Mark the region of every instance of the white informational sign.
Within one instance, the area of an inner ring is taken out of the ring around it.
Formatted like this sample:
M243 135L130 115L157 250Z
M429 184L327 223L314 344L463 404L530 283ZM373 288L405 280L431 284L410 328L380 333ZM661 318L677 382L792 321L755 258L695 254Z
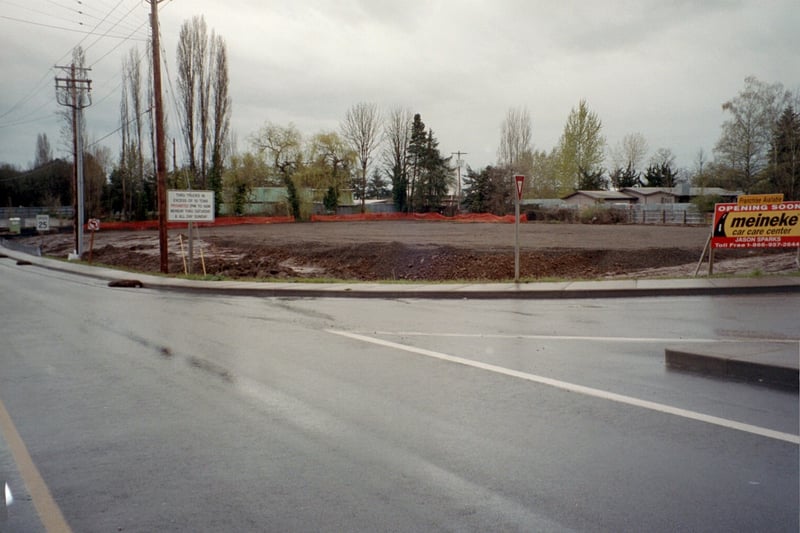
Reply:
M167 190L167 200L168 206L167 213L169 222L214 222L214 191Z
M36 215L36 227L37 231L42 232L48 232L50 229L50 219L49 215L45 214Z

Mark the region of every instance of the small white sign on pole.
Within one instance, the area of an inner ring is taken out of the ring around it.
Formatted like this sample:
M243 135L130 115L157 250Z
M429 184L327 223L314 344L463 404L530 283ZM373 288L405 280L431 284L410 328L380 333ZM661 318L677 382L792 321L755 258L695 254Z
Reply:
M175 222L213 222L215 218L214 215L214 191L186 190L169 190L167 195L168 205L168 221Z
M45 214L37 214L36 217L36 227L37 231L42 232L48 232L50 229L50 219L49 215Z

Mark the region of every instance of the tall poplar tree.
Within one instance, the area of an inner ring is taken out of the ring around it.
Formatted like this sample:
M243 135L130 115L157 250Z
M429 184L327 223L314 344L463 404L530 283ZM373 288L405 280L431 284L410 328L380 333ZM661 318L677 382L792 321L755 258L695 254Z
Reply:
M590 110L585 100L580 100L578 107L571 110L558 146L560 194L565 194L577 188L585 176L602 173L602 165L604 160L605 140L602 134L602 122L595 113Z
M224 39L213 32L209 34L204 17L195 17L184 22L181 27L177 51L178 61L178 78L177 82L183 134L189 169L197 186L204 188L213 187L218 196L220 191L223 161L228 140L231 105L228 83L229 83L227 49Z

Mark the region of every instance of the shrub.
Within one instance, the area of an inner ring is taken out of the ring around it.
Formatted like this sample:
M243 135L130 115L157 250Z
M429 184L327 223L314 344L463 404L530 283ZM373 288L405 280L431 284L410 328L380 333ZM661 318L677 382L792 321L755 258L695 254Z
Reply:
M624 209L597 205L583 209L580 213L580 222L584 224L616 224L628 222L628 212Z
M696 206L697 210L701 213L709 213L713 212L715 204L722 202L722 198L717 195L700 195L691 199L691 203Z

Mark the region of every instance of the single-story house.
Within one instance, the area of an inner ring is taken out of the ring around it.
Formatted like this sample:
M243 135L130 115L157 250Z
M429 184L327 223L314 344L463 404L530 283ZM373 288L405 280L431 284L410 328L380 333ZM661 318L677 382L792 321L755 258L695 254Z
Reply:
M717 187L691 187L678 185L680 186L675 187L676 202L685 203L689 203L693 198L701 196L715 196L720 197L722 203L736 203L738 196L743 195L744 191L733 191Z
M278 213L285 213L288 200L288 192L286 187L253 187L250 192L244 207L244 213L250 215L272 215ZM305 201L313 203L319 212L323 212L322 201L326 191L321 189L302 188L298 192ZM356 206L352 189L339 189L338 206ZM233 206L223 203L220 207L220 213L224 215L232 214Z
M691 187L686 182L673 187L640 187L624 188L619 191L577 191L563 198L564 204L585 207L598 204L652 205L682 203L690 203L693 198L700 196L718 196L722 202L736 202L739 195L744 194L740 191L732 191L717 187Z
M659 187L632 187L620 189L620 192L633 196L637 199L635 203L640 204L668 204L677 202L677 196L675 188Z
M565 205L576 205L582 207L587 207L599 204L618 204L631 205L637 202L637 198L619 191L593 191L579 190L563 198Z

